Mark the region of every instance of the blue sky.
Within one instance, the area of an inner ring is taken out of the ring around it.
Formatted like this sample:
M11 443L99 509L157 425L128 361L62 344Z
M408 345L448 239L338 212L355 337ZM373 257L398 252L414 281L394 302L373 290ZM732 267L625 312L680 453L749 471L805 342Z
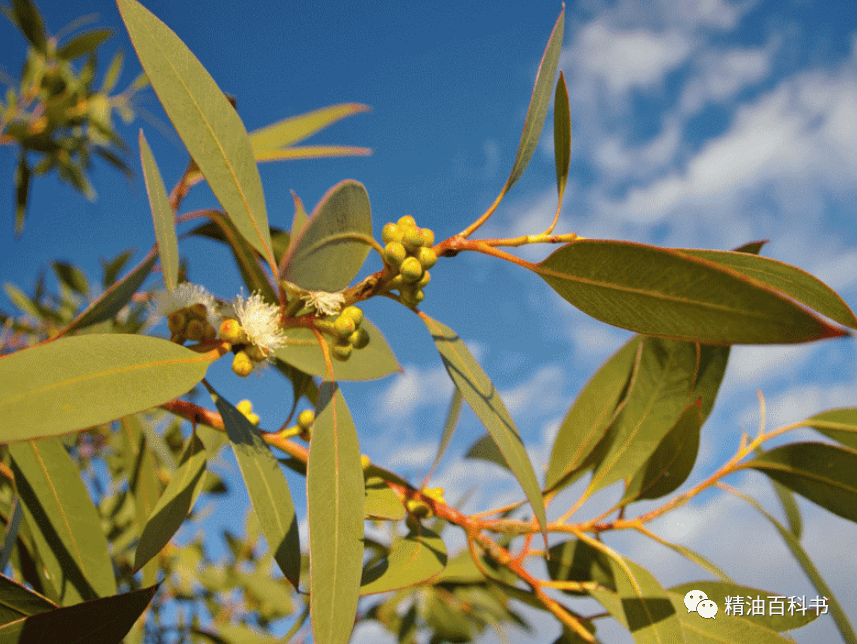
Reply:
M678 247L731 248L753 240L770 239L762 254L802 267L834 287L853 309L857 303L857 259L853 205L857 193L857 14L851 2L680 0L597 2L568 3L561 65L569 88L573 135L572 168L558 231ZM369 157L262 165L261 171L271 225L290 226L293 189L310 209L333 184L348 177L364 182L370 196L376 236L384 223L409 213L443 239L461 230L491 204L512 166L539 59L561 6L558 2L423 3L261 2L238 12L236 2L182 3L150 0L144 3L182 38L226 92L237 96L239 112L249 131L288 116L340 102L362 102L373 108L317 135L311 142L368 146L376 151ZM576 394L595 370L630 335L577 312L533 275L490 258L464 255L437 263L423 308L470 343L516 419L537 470L548 460L552 437ZM110 168L99 165L92 180L100 198L92 204L52 178L36 181L24 236L16 241L11 235L15 154L0 149L0 204L6 204L0 243L0 276L30 291L40 268L56 257L83 266L94 282L100 275L98 261L133 245L137 262L155 240L140 173L131 184ZM740 430L758 430L758 389L766 398L769 429L833 407L853 406L857 373L852 339L794 346L735 347L715 411L706 426L692 484L711 472L737 449ZM382 329L406 371L402 376L344 387L366 454L419 482L432 459L452 389L424 327L414 316L386 301L365 305L366 314ZM655 523L655 531L707 555L741 583L791 594L815 595L771 528L738 500L713 493ZM527 172L479 235L494 237L540 232L551 220L556 200L550 117L543 141ZM479 487L465 509L476 511L521 498L511 481L492 466L457 459L484 432L468 411L434 480L454 500L472 486ZM850 615L857 615L854 558L842 546L854 542L855 526L801 501L807 523L803 542ZM213 385L234 401L250 396L263 423L278 424L292 402L274 373L241 381L219 363L208 372ZM40 3L50 32L91 11L116 31L100 67L102 73L117 46L128 55L119 87L125 87L140 70L113 2ZM190 277L220 297L232 298L240 284L229 255L211 241L187 240L179 248L191 261ZM618 534L605 540L652 570L665 586L706 577L705 573L647 541ZM136 153L137 129L143 128L169 188L188 159L174 134L167 136L145 119L121 131ZM4 21L0 25L0 64L16 76L25 51L23 38ZM781 514L764 477L748 475L727 480ZM805 644L838 641L831 617L825 616L793 636ZM559 628L535 615L536 635L512 634L516 641L550 641ZM215 204L209 191L198 187L184 203L183 212ZM212 518L238 516L246 501L240 489ZM141 105L163 123L167 121L150 90ZM581 510L592 513L619 493L611 488ZM604 641L629 642L628 634L604 624ZM528 260L542 259L551 249L531 246L519 253ZM369 626L357 632L355 641L386 641ZM450 530L448 544L453 552L464 542ZM801 430L787 439L810 440L813 433ZM288 479L302 504L301 480ZM370 255L369 271L381 265ZM12 310L3 293L0 308Z

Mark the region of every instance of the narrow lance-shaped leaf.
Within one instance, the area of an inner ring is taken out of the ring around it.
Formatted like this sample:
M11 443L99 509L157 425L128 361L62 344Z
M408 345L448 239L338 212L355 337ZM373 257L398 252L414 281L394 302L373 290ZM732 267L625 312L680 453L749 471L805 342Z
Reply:
M460 391L456 388L454 390L437 453L427 476L426 480L428 481L440 462L453 435L460 416L463 399Z
M135 553L134 569L139 570L166 545L188 516L204 484L207 456L203 443L194 432L190 437L183 453L181 463L172 475L169 483L161 495L142 531Z
M821 443L804 442L784 445L773 449L742 465L742 467L757 469L778 482L831 512L851 521L857 522L857 451Z
M178 282L179 258L174 216L160 171L141 129L139 135L140 152L144 178L152 214L165 285L168 290L174 289Z
M300 575L300 548L297 522L294 506L284 473L256 427L232 405L211 390L218 410L222 416L225 428L240 468L254 510L270 550L275 560L286 577L297 589Z
M310 605L313 640L327 644L345 644L350 638L357 609L363 557L364 481L357 433L343 396L335 383L326 380L320 387L317 413L310 443L306 477L310 551Z
M20 236L23 230L29 196L32 171L26 160L26 154L22 149L19 159L19 163L16 169L15 178L15 233Z
M546 490L552 490L566 477L580 467L604 435L622 398L635 364L642 337L637 335L615 353L596 373L583 389L565 417L554 441L546 476Z
M260 177L246 129L232 105L200 62L171 29L135 0L117 0L119 9L141 63L166 112L195 162L207 180L213 192L240 232L268 262L273 270L277 270L270 244L267 215Z
M620 415L615 418L610 430L610 444L594 473L590 485L590 491L599 490L617 481L633 477L650 458L664 438L680 418L686 406L696 373L697 359L695 346L691 343L648 337L644 342L639 367L629 388L626 404Z
M571 126L568 93L562 70L556 87L554 105L554 149L559 200L561 205L568 178L571 150Z
M442 539L436 534L417 522L406 536L394 542L388 555L376 565L363 570L360 594L365 595L401 589L423 582L442 572L447 562L447 551Z
M846 335L844 331L807 312L790 298L767 285L727 267L674 250L634 243L605 240L578 239L560 248L543 261L530 267L566 300L587 314L604 322L647 335L692 340L708 344L745 344L798 343Z
M456 387L484 425L499 448L505 460L528 498L545 538L546 520L544 502L538 482L517 428L490 379L454 331L423 313L418 313L431 334L446 369Z
M43 53L47 52L47 41L43 20L36 5L30 0L12 0L12 8L15 21L25 36L36 49Z
M536 150L542 131L549 106L563 41L564 27L564 6L552 32L541 60L516 157L511 173L501 193L505 194L517 181L522 175Z
M11 442L78 431L162 404L189 391L203 378L209 364L216 358L216 354L201 354L163 339L139 335L107 334L70 337L16 352L0 358L0 426L4 427L4 440Z
M158 585L126 593L89 601L66 607L39 613L10 623L0 627L0 641L21 644L38 644L50 642L98 642L98 644L120 644L135 623L143 613L158 589Z
M80 56L94 51L102 42L111 37L112 33L112 29L96 29L78 35L57 50L57 56L65 60L73 60Z
M121 420L122 429L125 439L125 460L129 483L129 491L133 498L136 512L138 536L142 535L143 530L157 503L161 490L161 486L156 469L157 467L153 451L148 443L147 436L139 419L135 416L127 416ZM157 582L158 563L153 561L143 569L143 586L149 586Z
M299 142L342 119L358 113L370 111L370 106L354 103L334 105L284 119L278 122L251 132L249 136L255 154L287 147Z
M54 437L41 440L13 443L9 445L16 488L24 506L25 516L42 559L50 574L57 602L67 605L116 593L116 585L107 540L101 529L101 521L76 467L60 441Z
M113 284L95 301L66 327L60 333L61 335L111 319L130 301L150 273L157 259L157 254L153 251L132 270L119 281ZM112 271L106 270L105 277L109 277ZM107 269L113 268L108 265Z

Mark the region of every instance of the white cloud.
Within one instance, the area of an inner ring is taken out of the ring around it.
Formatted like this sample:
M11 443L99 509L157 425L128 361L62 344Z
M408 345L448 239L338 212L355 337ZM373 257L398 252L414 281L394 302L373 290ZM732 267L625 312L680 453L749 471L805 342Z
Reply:
M635 87L646 88L660 82L667 73L682 63L691 51L691 44L687 36L679 32L661 34L642 29L620 30L600 20L589 24L578 33L572 48L576 68L605 85L615 95L620 95Z
M535 406L540 413L550 412L562 401L555 394L564 390L565 378L565 372L557 365L547 364L530 376L527 380L513 388L501 392L501 397L511 415L515 416L530 412Z
M679 102L681 112L685 114L695 113L710 103L732 100L741 91L767 77L770 72L772 51L768 49L741 49L706 51L694 60L694 74L683 89Z
M404 373L394 378L392 382L382 396L382 402L376 408L383 417L400 419L408 417L421 407L440 403L449 399L453 386L445 369L440 366L423 369L415 365L407 365L404 369Z

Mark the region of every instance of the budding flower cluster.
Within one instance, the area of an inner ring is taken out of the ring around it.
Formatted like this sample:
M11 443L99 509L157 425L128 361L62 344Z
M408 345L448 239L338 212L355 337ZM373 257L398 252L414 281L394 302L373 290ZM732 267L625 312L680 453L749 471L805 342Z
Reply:
M384 251L384 262L399 272L391 282L390 289L399 291L401 301L409 307L416 307L424 298L423 288L430 282L429 269L435 265L437 257L432 248L434 244L434 233L431 229L417 227L413 217L408 215L401 218L395 223L387 223L382 230L382 239L386 245Z
M172 341L181 344L187 341L196 342L212 341L216 338L221 319L215 299L204 287L184 282L169 291L158 293L150 309L153 317L167 316L167 322Z
M336 343L331 346L331 354L336 360L345 361L351 356L353 349L361 349L368 345L370 338L367 331L361 327L364 316L361 309L353 305L345 308L331 324L329 330L337 339Z

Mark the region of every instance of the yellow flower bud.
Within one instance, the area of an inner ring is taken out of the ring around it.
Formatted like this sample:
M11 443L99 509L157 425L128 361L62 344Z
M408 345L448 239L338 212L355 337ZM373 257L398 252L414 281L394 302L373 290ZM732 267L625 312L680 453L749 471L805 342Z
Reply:
M235 374L241 377L247 377L253 370L254 366L253 362L245 351L240 351L233 357L232 369Z
M240 401L240 402L236 404L236 409L240 412L245 416L253 411L252 401L245 399Z

